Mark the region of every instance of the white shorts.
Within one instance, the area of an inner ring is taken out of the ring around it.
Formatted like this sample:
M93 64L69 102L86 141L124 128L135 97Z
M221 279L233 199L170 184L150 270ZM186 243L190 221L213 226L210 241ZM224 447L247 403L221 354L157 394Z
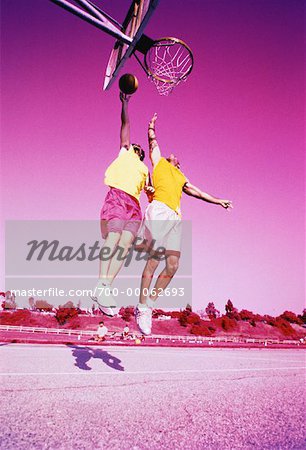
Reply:
M156 253L160 254L180 256L181 244L182 224L180 216L177 213L162 202L155 200L153 200L146 209L143 223L138 237L144 241L146 246L152 254Z

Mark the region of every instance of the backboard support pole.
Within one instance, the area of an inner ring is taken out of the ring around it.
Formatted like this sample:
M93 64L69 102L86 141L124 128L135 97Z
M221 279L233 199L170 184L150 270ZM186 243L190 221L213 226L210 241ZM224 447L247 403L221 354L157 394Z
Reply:
M96 5L90 0L86 0L87 2L88 3L95 8L95 10L102 14L103 16L116 26L122 31L122 26L117 20L113 18L108 14L104 11L103 11Z
M49 0L71 13L77 16L83 20L100 29L126 44L132 44L133 39L125 34L108 20L107 16L104 16L103 11L99 10L99 12L104 19L103 21L97 18L97 13L94 13L96 17L77 7L65 0ZM88 10L92 11L93 5L85 0L80 0L80 3Z
M106 20L105 16L102 11L98 11L94 4L91 3L86 0L75 0L78 4L84 8L90 14L94 16L98 19L103 22L107 21Z

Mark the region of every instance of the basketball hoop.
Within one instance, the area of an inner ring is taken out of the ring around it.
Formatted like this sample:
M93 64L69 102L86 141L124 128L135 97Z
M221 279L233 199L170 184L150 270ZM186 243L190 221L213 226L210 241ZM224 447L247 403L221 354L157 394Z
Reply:
M122 25L95 5L89 0L73 0L84 9L79 8L68 0L50 0L54 3L76 16L116 38L115 44L109 58L104 81L104 90L109 89L128 58L134 55L150 79L154 82L159 94L167 96L179 83L186 80L193 67L193 54L189 46L180 39L169 37L154 40L143 34L144 29L160 0L133 0ZM137 55L137 50L144 55L144 62L140 61Z
M167 96L180 82L185 81L192 70L193 66L193 54L188 45L179 39L171 37L165 37L157 40L153 43L145 54L144 61L145 69L150 79L154 82L159 94Z

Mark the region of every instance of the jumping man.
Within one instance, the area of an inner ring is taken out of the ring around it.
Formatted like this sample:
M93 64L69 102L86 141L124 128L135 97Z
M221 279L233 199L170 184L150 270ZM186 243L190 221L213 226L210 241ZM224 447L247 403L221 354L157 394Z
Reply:
M152 279L156 269L160 262L159 256L152 251L144 269L141 282L140 299L135 311L136 321L141 332L146 335L151 334L152 322L152 310L159 293L166 288L175 274L179 266L182 225L181 221L180 202L182 192L198 199L221 206L226 209L232 208L232 201L220 199L201 191L198 187L192 185L181 171L179 161L173 153L167 158L162 157L155 133L155 124L158 114L154 114L149 124L148 133L150 156L153 167L153 183L154 189L153 200L148 206L145 213L144 230L144 237L147 243L154 243L154 249L164 247L166 263L165 267L159 275L152 293L147 297Z

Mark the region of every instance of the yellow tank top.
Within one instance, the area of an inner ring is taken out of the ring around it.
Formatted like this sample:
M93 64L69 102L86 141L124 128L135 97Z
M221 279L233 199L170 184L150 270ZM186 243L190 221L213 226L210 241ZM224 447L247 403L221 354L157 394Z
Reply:
M164 203L179 214L180 214L180 202L182 194L182 190L185 183L188 181L184 174L177 168L171 164L163 157L159 161L153 171L153 185L155 189L154 195L153 199Z
M119 156L109 165L105 173L105 177L104 181L106 185L117 188L125 192L139 200L141 191L144 187L148 173L148 167L142 162L134 151L132 145L128 150L121 149Z

